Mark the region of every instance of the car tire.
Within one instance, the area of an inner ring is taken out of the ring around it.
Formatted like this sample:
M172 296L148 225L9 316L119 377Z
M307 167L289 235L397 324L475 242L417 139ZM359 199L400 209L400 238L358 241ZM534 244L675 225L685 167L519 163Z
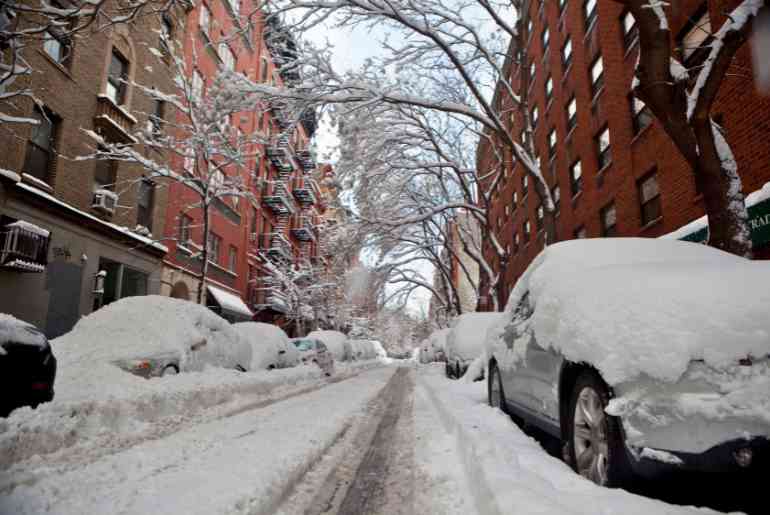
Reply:
M499 370L496 362L492 362L489 366L488 378L487 379L488 401L489 405L494 408L498 408L505 413L507 413L507 407L503 388Z
M178 368L174 365L168 365L162 370L161 375L161 377L164 377L173 375L177 375L179 372Z
M615 487L623 486L631 479L630 466L626 452L621 422L619 418L604 413L610 397L610 389L597 372L592 370L585 370L579 375L571 392L565 439L565 453L572 468L580 475L602 486Z
M456 362L455 376L458 380L459 379L462 377L462 369L461 365L459 361Z
M453 370L449 362L446 362L445 367L445 374L447 378L452 379L453 377Z

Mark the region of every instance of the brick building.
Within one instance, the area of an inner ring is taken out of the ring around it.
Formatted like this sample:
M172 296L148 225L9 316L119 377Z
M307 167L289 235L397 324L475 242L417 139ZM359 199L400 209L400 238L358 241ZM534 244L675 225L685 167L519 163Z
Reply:
M160 18L139 16L135 21L100 31L87 31L75 40L51 38L26 48L25 55L34 73L18 79L13 87L28 87L42 103L42 108L23 96L2 106L5 113L37 119L38 125L6 124L0 125L0 170L0 310L37 325L51 338L68 331L80 317L106 303L128 296L160 292L160 262L167 249L152 236L161 234L164 226L166 191L145 177L143 168L127 163L72 159L93 152L96 143L82 129L90 130L113 142L134 142L132 133L147 126L156 105L123 79L170 90L174 87L164 59L149 51L159 46ZM185 12L170 12L163 24L173 25Z
M527 60L533 73L530 85L530 106L534 129L534 139L543 171L558 207L557 239L615 236L659 237L676 231L674 237L702 242L707 235L703 204L689 167L646 108L629 93L639 46L635 22L619 2L590 0L528 1L529 16ZM770 179L770 97L761 95L754 86L750 42L739 51L720 90L714 111L715 118L723 125L737 161L745 193L756 192ZM500 296L502 306L520 274L543 248L542 215L537 197L519 165L507 168L504 179L495 193L488 220L510 252ZM697 66L704 57L701 45L708 45L708 34L718 29L725 18L724 12L739 2L732 0L686 0L669 5L671 33L685 67ZM770 259L770 202L758 194L747 199L756 257ZM482 171L491 163L490 148L483 142L477 150L477 163ZM490 248L484 251L491 263L500 266ZM513 64L509 70L515 84L520 70ZM490 301L481 308L490 309Z
M264 271L264 259L274 260L275 264L300 266L317 255L317 211L320 193L313 176L315 168L308 146L315 128L313 116L306 117L295 127L289 127L280 108L265 112L256 110L227 121L247 137L255 134L268 145L255 144L254 155L243 167L234 167L226 173L239 174L253 195L254 201L221 201L214 204L208 245L210 254L205 303L230 320L258 319L262 321L281 323L287 307L281 296L280 286ZM246 17L257 7L256 2L204 1L199 2L187 17L184 56L203 92L224 68L241 73L253 81L287 86L295 77L280 73L276 65L285 50L286 38L277 46L276 39L288 37L277 24L267 26L261 14L252 17L255 30L245 31ZM190 207L196 204L196 195L180 183L169 185L165 232L170 250L164 262L161 293L195 301L198 284L196 276L202 265L195 251L203 246L202 210ZM184 159L180 157L173 164L176 170L184 170Z

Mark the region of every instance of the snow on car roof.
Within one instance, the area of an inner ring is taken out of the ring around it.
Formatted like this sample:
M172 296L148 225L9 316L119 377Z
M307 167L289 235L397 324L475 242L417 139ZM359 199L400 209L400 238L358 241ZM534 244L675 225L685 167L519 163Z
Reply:
M266 368L269 364L276 365L279 350L285 350L289 344L289 340L286 334L280 327L271 324L256 322L243 322L233 324L233 328L252 346L252 353L251 370L261 370Z
M534 310L532 322L539 345L556 349L572 362L586 362L596 367L611 385L644 375L666 381L675 381L682 375L692 359L701 359L715 367L723 367L746 355L760 356L770 353L770 287L770 264L741 258L695 243L655 239L615 238L561 242L549 247L536 258L518 281L506 305L507 321L526 290L530 292L530 303ZM501 335L499 326L490 343Z
M8 314L0 313L0 354L6 353L2 346L3 343L11 342L42 347L46 346L46 339L44 335L33 326Z

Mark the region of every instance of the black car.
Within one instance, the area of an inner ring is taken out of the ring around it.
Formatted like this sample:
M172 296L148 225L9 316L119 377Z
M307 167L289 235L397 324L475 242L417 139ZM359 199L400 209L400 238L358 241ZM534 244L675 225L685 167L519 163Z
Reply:
M7 417L14 409L24 406L36 407L40 403L51 401L54 395L54 383L57 364L49 343L43 333L33 326L8 315L0 314L0 391L4 392L0 399L0 417Z

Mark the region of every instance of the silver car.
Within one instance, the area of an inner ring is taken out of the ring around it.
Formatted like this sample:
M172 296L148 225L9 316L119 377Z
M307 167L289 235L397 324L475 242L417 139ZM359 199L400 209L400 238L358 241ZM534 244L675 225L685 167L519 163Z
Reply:
M291 340L295 347L299 350L302 363L308 364L312 363L318 365L326 376L331 376L334 371L334 359L324 343L314 338L295 338Z
M621 381L608 380L616 370L603 365L603 352L615 355L614 366L635 366L652 355L640 351L627 327L635 316L651 341L660 346L651 348L649 353L668 351L657 363L676 358L677 343L665 336L655 318L645 318L670 269L677 273L677 287L666 289L669 300L694 298L690 284L708 284L714 293L706 299L701 293L698 300L700 306L716 305L722 316L712 317L716 328L763 324L762 287L758 286L744 297L735 296L726 301L720 275L743 277L740 288L746 291L753 284L767 284L767 265L756 264L700 245L630 241L615 240L610 243L560 243L546 249L522 276L505 311L505 318L488 341L488 401L519 421L544 431L562 442L563 457L579 474L602 486L623 486L636 476L648 478L677 471L697 471L755 475L767 470L770 453L770 423L764 412L770 401L766 378L770 376L769 342L759 344L754 355L721 346L730 357L723 367L708 362L709 350L690 332L684 341L692 353L677 379L656 379L649 373L635 374ZM575 331L554 331L565 317L585 325L585 320L574 315L587 298L611 291L622 292L626 288L625 318L606 319L612 342L588 342ZM642 273L646 259L648 271L665 277L635 282L632 293L628 284L610 278ZM699 313L682 311L667 330L673 335ZM573 291L564 277L588 277L595 281L593 289L576 279ZM747 336L762 341L767 332L752 329ZM546 280L559 283L545 298ZM593 353L594 359L564 357ZM665 259L655 262L657 252L667 253ZM722 342L738 350L736 341ZM538 275L537 267L551 266ZM674 258L681 257L679 264L670 265ZM581 296L571 295L582 286ZM642 304L644 296L652 301ZM557 303L562 311L554 313Z

